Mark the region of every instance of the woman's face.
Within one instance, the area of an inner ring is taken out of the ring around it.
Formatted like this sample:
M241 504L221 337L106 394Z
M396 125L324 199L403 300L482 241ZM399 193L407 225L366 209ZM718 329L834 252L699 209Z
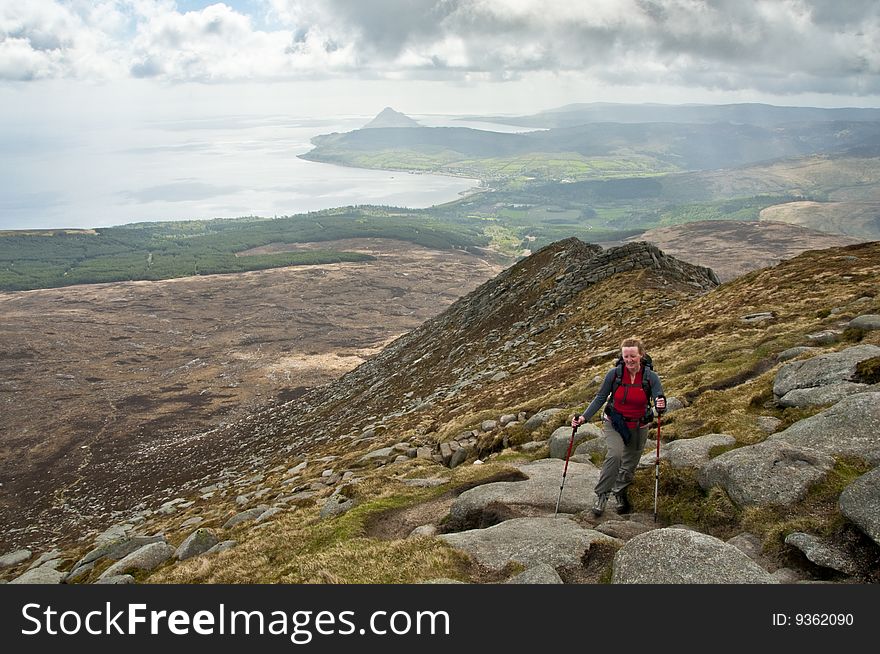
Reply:
M640 366L640 359L641 359L638 347L634 346L630 347L622 347L621 352L625 367L632 372L637 372Z

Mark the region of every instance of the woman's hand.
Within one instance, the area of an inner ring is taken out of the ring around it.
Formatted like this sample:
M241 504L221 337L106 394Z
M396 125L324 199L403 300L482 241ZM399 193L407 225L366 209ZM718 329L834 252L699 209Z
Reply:
M578 416L573 417L571 422L571 426L575 429L586 422L585 418L581 415L576 415Z

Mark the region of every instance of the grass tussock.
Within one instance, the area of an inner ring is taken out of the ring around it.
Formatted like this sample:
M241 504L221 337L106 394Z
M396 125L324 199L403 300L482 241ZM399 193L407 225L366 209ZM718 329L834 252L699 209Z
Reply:
M658 501L658 517L664 524L685 524L696 527L701 531L722 538L729 538L737 533L740 514L740 510L736 507L723 490L715 487L708 492L703 491L696 479L696 471L689 469L677 469L665 462L661 462ZM631 489L630 498L638 511L653 512L654 492L654 476L652 467L650 473L638 473Z
M835 466L824 479L812 486L803 501L786 507L750 507L743 510L742 524L745 529L763 538L765 551L776 554L782 554L788 546L784 542L785 537L792 532L802 531L822 537L834 537L843 529L845 521L839 511L838 500L842 491L857 478L872 469L865 462L854 459L841 458L837 460Z

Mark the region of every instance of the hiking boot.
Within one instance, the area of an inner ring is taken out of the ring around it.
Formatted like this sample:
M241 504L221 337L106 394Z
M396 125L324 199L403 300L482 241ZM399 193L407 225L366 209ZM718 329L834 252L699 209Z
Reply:
M608 499L609 493L602 493L597 495L597 498L592 508L593 514L598 517L602 515L605 509Z
M628 498L627 487L624 488L616 492L615 496L617 503L617 514L626 514L631 512L632 506Z

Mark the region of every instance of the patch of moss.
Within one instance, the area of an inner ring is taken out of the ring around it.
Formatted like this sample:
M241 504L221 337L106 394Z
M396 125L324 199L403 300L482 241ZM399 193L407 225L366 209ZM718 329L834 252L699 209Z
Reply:
M864 329L856 327L850 327L845 329L842 335L843 340L850 342L861 342L865 337L868 332Z
M675 469L666 462L661 462L658 501L658 516L666 523L680 523L693 526L704 532L724 538L734 536L739 522L740 511L722 489L716 487L705 493L697 481L695 469ZM651 475L637 475L630 494L632 502L638 510L653 511L654 478L652 469Z
M743 511L742 523L744 528L762 537L766 551L772 554L782 554L787 547L784 542L785 537L792 532L802 531L830 538L840 531L845 522L839 511L838 500L841 493L854 480L871 469L871 466L860 460L849 458L841 458L824 478L810 488L803 501L787 506L749 507Z
M880 383L880 356L867 359L857 364L854 377L854 381L867 384L875 384Z

